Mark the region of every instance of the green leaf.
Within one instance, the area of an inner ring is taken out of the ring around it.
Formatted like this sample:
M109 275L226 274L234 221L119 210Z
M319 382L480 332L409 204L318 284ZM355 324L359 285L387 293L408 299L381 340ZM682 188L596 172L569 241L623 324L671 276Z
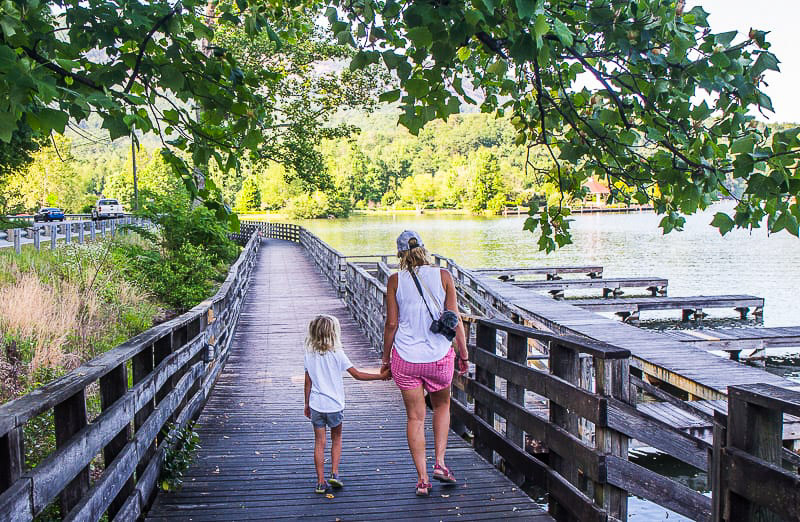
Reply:
M68 114L64 112L48 108L40 110L37 116L41 124L41 130L49 133L50 130L55 131L62 135L68 120Z
M524 20L532 18L536 11L537 0L515 0L515 4L517 8L517 12L520 19Z
M557 17L554 21L553 28L554 32L564 46L571 47L573 44L573 35L569 28L559 19Z
M780 63L774 54L767 52L761 52L750 70L751 77L755 78L759 76L764 72L768 70L779 71L778 63Z
M379 101L389 103L397 101L401 95L401 89L397 89L382 93L379 97Z
M423 26L419 26L408 30L407 34L414 44L414 46L419 48L421 47L428 48L432 43L433 39L432 35L430 31L427 27Z
M535 22L534 27L534 34L538 40L539 39L548 33L550 28L544 15L538 15Z
M503 77L507 70L507 64L505 60L501 59L497 59L496 61L489 66L486 70L490 73L497 75L499 77Z
M754 148L755 143L755 139L751 134L746 136L738 139L733 142L729 151L734 154L747 153L752 153Z
M735 223L732 218L728 215L722 212L715 213L715 216L710 224L715 227L718 228L721 234L724 235L731 231L734 227Z
M517 37L509 51L511 57L518 60L525 61L532 61L536 56L536 46L531 36L527 33L523 33Z
M471 51L469 47L460 47L457 52L457 56L460 61L464 62L469 59L471 55Z
M412 78L407 81L404 86L407 92L412 96L419 99L425 96L428 92L429 88L427 80L419 78Z

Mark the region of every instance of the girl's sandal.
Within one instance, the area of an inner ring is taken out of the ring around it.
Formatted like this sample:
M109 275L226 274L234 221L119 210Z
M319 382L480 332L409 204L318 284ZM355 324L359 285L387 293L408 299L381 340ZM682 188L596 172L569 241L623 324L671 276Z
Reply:
M451 484L457 483L456 477L452 474L448 468L435 464L434 467L433 478L439 481Z
M416 496L428 496L432 487L432 485L421 480L416 484Z

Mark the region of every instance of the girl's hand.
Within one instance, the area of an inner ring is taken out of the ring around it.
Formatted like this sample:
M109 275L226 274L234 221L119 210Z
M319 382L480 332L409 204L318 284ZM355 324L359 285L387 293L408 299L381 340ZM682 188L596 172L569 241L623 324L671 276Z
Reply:
M390 380L391 378L391 370L387 367L382 367L380 373L380 379L383 380Z
M310 419L311 415L311 413L309 405L305 405L304 410L304 415L308 418Z
M458 362L457 360L457 365L458 375L462 376L466 374L468 370L468 360L461 358L461 356L457 356Z

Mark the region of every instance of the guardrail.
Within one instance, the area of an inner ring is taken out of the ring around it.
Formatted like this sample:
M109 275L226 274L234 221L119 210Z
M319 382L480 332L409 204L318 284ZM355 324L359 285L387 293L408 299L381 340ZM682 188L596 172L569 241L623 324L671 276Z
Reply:
M260 244L260 236L252 233L217 294L179 317L150 329L31 393L0 406L0 521L32 520L56 500L60 501L62 517L66 520L98 520L106 514L109 520L134 520L142 514L151 498L169 442L164 429L171 422L178 430L198 415L228 357L230 343ZM26 469L24 465L23 431L27 422L40 415L49 413L53 415L56 450L34 468ZM90 422L87 416L87 394L99 384L101 413ZM89 466L100 453L103 464L90 481Z
M82 244L87 241L93 241L98 237L115 237L118 233L127 231L127 226L151 226L150 222L142 218L128 217L97 221L70 221L47 223L37 223L28 228L14 228L0 231L0 248L13 248L17 253L21 253L22 246L26 244L32 244L37 251L42 248L42 243L49 243L50 249L55 249L59 246L74 243Z

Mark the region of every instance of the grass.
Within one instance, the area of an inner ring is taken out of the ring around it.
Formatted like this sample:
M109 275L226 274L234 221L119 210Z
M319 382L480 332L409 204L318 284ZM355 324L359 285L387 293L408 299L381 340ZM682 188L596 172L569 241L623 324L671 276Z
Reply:
M17 228L30 228L32 225L29 220L12 218L10 219L4 218L0 218L0 230L3 230Z
M10 400L65 373L150 327L161 308L154 298L128 281L121 270L111 264L112 241L100 241L85 245L70 245L52 251L25 249L19 255L7 249L0 251L0 359L0 403ZM130 237L113 241L132 241Z

